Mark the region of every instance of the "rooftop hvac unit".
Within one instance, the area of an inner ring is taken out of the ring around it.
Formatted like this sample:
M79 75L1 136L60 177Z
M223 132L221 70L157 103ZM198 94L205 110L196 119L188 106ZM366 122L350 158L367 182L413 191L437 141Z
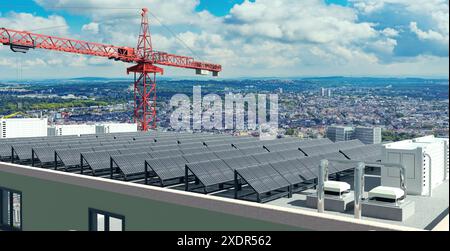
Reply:
M443 142L444 146L444 158L445 180L448 180L449 178L449 139L447 138L437 138L432 135L430 136L428 136L419 138L412 140L415 142L424 142L422 143L431 142Z
M406 185L408 194L417 195L429 195L431 191L445 180L446 176L445 142L441 140L429 140L424 142L412 140L406 140L385 145L383 157L383 162L390 163L396 163L403 164L406 169ZM381 186L398 187L399 172L398 170L391 168L385 168L381 170Z

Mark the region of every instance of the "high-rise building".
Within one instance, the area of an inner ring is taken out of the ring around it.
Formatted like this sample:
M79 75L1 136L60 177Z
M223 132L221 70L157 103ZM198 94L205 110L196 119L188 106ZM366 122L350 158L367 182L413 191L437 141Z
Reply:
M331 89L327 89L327 96L330 97L332 96L332 90Z
M381 129L380 127L356 127L354 131L354 138L359 140L365 144L378 144L382 142L382 138Z
M325 88L321 88L321 96L325 96L326 94L326 89Z
M332 126L327 128L327 138L334 142L344 141L348 141L354 139L353 134L354 134L354 130L352 127L336 126Z

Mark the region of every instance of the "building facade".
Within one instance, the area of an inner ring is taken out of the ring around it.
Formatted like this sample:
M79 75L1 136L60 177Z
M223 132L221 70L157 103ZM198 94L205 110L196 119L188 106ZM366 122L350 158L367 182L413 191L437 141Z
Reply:
M14 119L0 119L0 138L17 138L36 137L40 137L47 136L47 118L22 118L18 119L12 118Z
M354 129L351 127L336 126L332 126L327 128L327 132L326 134L329 139L334 142L347 141L354 139Z
M382 141L381 127L356 127L354 131L354 139L358 139L365 144L380 144Z

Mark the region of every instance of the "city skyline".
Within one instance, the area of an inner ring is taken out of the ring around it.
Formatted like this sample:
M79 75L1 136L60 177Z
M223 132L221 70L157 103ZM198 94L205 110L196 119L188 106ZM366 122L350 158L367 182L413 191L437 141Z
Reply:
M311 0L299 2L257 0L253 1L150 1L142 0L136 1L136 6L123 5L123 1L77 1L76 5L64 1L24 0L14 4L0 4L0 27L29 30L33 32L98 42L135 47L139 26L139 7L150 7L154 49L193 56L201 60L217 62L224 66L223 78L248 77L282 77L349 76L448 78L448 2L439 0L427 1L380 0L366 1L333 1ZM65 78L95 76L125 77L124 64L90 57L35 50L25 55L14 54L5 45L0 50L0 73L6 79L15 79L18 68L22 79L44 78ZM190 71L169 69L166 73L168 77L190 76ZM392 18L399 10L402 14Z

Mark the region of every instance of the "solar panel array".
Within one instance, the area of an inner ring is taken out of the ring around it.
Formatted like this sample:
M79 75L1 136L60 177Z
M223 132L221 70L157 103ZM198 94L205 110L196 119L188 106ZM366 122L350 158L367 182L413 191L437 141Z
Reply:
M115 172L122 174L126 178L144 175L146 166L161 182L185 177L186 167L190 170L189 174L194 176L205 186L211 186L233 181L235 170L257 193L264 193L315 179L318 175L318 166L321 159L351 159L368 161L379 158L381 154L381 145L365 145L358 141L353 141L333 143L327 139L311 140L300 140L291 138L263 141L253 137L235 137L224 135L180 133L166 132L153 132L147 133L140 132L136 133L93 135L5 140L0 140L0 158L9 158L13 149L16 158L21 161L35 159L43 163L53 163L56 155L58 162L55 164L66 168L79 166L82 162L84 168L90 169L93 173L111 171L111 162ZM330 162L330 173L335 173L354 168L350 165Z

